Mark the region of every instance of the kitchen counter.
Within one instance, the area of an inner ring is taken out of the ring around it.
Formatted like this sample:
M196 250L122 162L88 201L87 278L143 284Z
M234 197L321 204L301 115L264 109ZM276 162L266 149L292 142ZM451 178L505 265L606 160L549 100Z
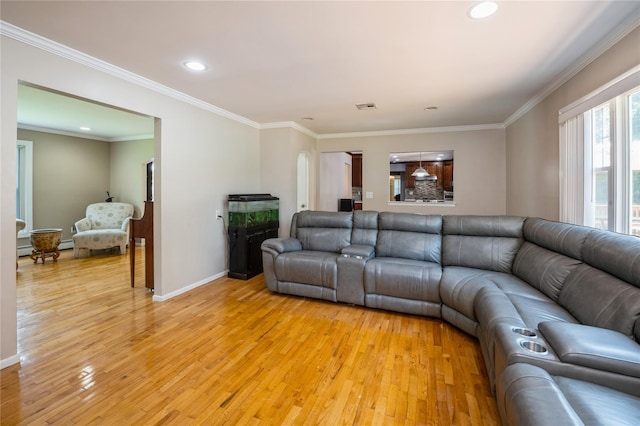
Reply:
M455 207L455 202L450 200L431 200L427 201L421 200L406 200L404 201L391 201L387 202L387 205L412 206L420 206L441 207Z

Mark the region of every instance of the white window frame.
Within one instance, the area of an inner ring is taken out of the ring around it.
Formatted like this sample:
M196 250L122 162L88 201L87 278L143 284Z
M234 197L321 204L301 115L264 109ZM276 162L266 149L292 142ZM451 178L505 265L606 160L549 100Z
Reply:
M593 200L591 148L591 129L590 114L593 109L608 103L610 111L611 154L608 195L609 214L607 223L609 230L630 234L630 209L632 198L630 153L629 149L631 145L628 119L628 96L637 91L640 86L640 64L586 96L559 111L560 135L560 180L559 184L560 204L560 221L578 224L594 224L589 205Z
M19 169L16 163L16 203L20 203L20 196L24 197L24 217L22 217L26 224L25 228L18 233L18 238L28 238L32 229L33 231L33 142L25 140L17 140L16 151L19 145L25 148L24 164L23 162L24 172L22 182L20 175L18 177ZM17 151L16 153L16 161L18 161ZM20 184L22 184L22 189L20 190Z

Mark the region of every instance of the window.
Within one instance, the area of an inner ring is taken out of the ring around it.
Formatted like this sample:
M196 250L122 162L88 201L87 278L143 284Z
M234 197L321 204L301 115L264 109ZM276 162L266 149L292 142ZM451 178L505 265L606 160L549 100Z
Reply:
M448 151L424 152L394 152L389 154L389 202L400 202L423 203L423 202L452 204L454 191L453 185L454 161L454 151Z
M19 238L25 238L29 236L29 231L33 229L32 211L33 163L33 145L32 141L17 140L16 163L16 218L23 219L26 223L26 227L18 235Z
M581 224L597 228L640 236L640 88L637 84L640 71L638 67L630 73L593 94L561 111L560 136L561 179L560 184L560 220L567 222ZM567 117L566 112L571 110L575 115ZM603 100L604 95L613 96ZM617 93L612 89L617 87Z

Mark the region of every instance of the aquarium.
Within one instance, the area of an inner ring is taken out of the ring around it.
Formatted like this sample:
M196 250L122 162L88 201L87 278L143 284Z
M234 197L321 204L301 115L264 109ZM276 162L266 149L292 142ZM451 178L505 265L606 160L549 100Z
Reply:
M265 225L279 221L279 199L268 194L232 194L228 198L229 228L246 228L261 225Z

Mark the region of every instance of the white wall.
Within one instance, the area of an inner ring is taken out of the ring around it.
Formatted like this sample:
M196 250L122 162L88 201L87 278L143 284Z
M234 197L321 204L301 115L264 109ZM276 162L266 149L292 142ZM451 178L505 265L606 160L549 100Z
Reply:
M103 201L107 197L106 192L109 188L110 143L106 142L31 130L18 129L18 139L33 141L33 229L52 228L63 228L63 240L71 240L71 226L84 216L87 204ZM19 240L19 246L30 246L29 237Z
M552 220L559 220L559 137L558 114L559 110L584 96L640 63L640 27L629 34L555 91L530 111L507 128L506 137L508 206L507 214L543 217Z
M338 199L343 198L351 198L351 175L352 159L351 155L344 152L325 152L320 155L320 163L318 181L318 201L317 199L318 210L327 211L338 211ZM344 175L347 168L348 174Z
M287 128L264 129L260 131L261 192L268 193L278 197L280 209L279 214L280 226L279 237L288 237L292 216L297 210L297 161L299 152L304 152L308 154L310 165L310 208L314 209L313 199L315 192L314 166L315 156L315 139L295 129Z
M0 333L0 359L5 366L17 361L16 282L14 258L16 245L15 230L15 146L17 135L17 88L19 80L159 118L156 122L154 153L156 171L155 230L156 234L155 285L155 299L162 299L223 274L226 267L226 247L222 222L215 220L214 210L223 210L228 193L255 192L260 189L260 155L259 132L256 127L230 119L117 77L3 36L1 40L1 72L0 209L1 236L0 247Z
M500 128L489 130L452 131L440 133L427 133L333 138L319 139L318 144L318 152L355 151L363 151L363 210L392 211L431 214L469 214L488 215L505 213L506 201L505 130ZM389 152L444 151L454 150L455 207L445 207L441 205L415 204L416 203L389 204ZM366 198L366 192L373 192L373 199Z
M141 217L144 211L144 205L143 201L146 200L146 163L153 160L154 144L154 139L147 139L143 140L138 140L115 142L109 143L110 151L110 195L114 197L114 201L133 204L135 209L134 217Z

